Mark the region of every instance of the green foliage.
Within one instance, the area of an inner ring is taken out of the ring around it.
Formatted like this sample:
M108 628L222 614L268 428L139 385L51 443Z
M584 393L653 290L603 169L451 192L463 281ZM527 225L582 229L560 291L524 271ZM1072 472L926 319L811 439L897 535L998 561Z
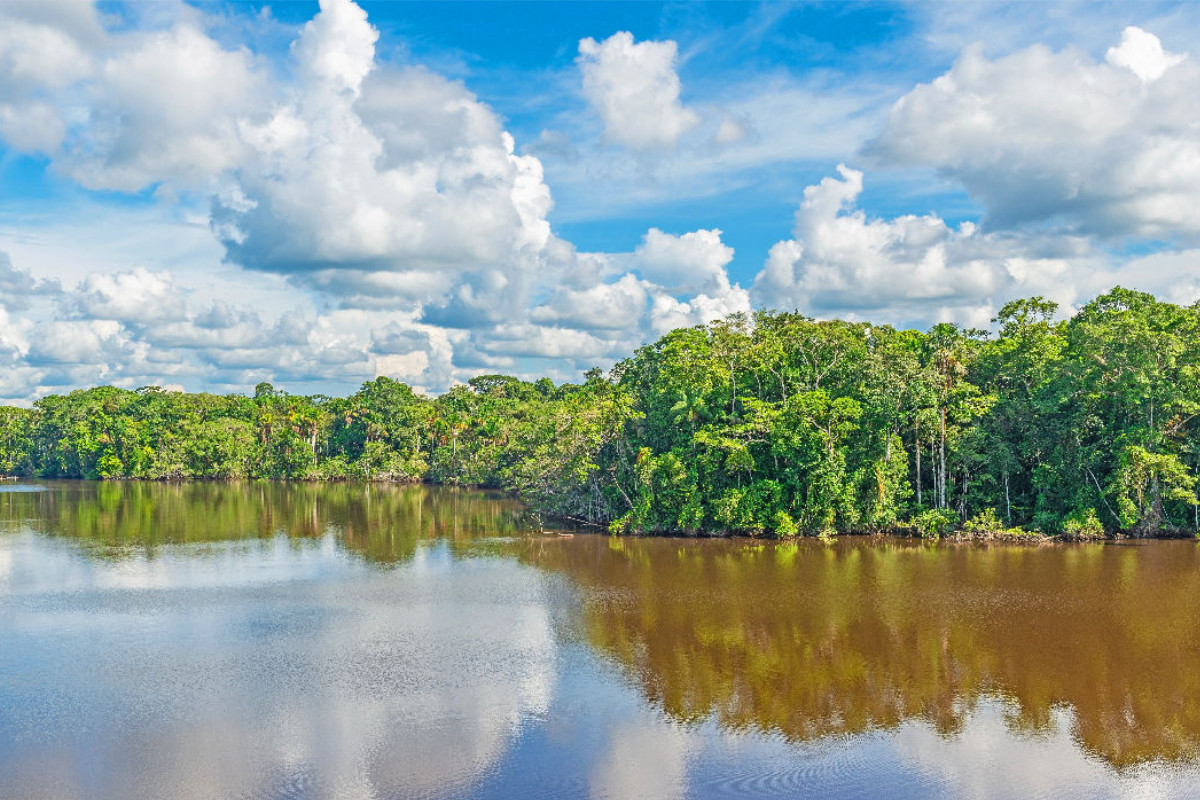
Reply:
M1143 534L1200 529L1196 479L1200 471L1200 306L1181 307L1118 287L1060 321L1056 305L1041 298L1012 301L999 310L995 335L942 323L925 332L841 321L816 321L796 313L764 311L670 332L604 373L593 368L577 386L488 373L430 399L387 377L376 378L347 398L293 395L264 382L248 397L102 387L41 398L32 409L0 408L0 473L76 478L364 479L478 485L510 489L542 510L630 532L738 533L784 537L915 527L924 535L943 535L964 518L966 534L1016 533L1020 527L1079 536L1106 529Z
M790 515L785 511L779 510L775 512L774 525L774 533L777 538L793 538L798 534L799 530L797 525Z
M1073 539L1096 539L1105 537L1105 529L1094 509L1090 508L1082 511L1077 510L1065 519L1063 523L1063 532L1066 537Z
M30 429L34 413L26 409L10 407L0 407L0 475L27 474L31 471L32 443L30 436Z
M1039 538L1043 535L1036 531L1028 531L1021 528L1007 527L993 508L987 508L965 521L961 527L961 531L969 537L988 539L997 537L1012 538Z
M963 523L962 528L964 532L976 535L1003 532L1006 528L993 509L988 508L975 515Z
M641 448L636 463L638 502L634 505L633 528L640 531L657 532L677 531L696 532L704 520L704 511L700 502L695 471L689 468L686 458L674 451L657 456L648 448Z
M1175 454L1163 453L1152 453L1139 446L1129 446L1123 451L1115 478L1117 499L1122 524L1128 528L1141 527L1153 531L1161 527L1165 520L1164 504L1169 501L1176 501L1189 505L1196 505L1195 489L1197 480Z
M931 508L921 510L912 517L910 524L922 538L931 539L937 539L954 530L959 521L957 514L948 509Z

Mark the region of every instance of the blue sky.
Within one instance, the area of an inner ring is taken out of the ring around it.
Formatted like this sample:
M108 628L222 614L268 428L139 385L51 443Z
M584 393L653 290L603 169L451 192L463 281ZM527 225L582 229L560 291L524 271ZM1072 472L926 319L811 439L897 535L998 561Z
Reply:
M814 315L921 326L944 320L984 326L1003 301L1037 294L1057 300L1064 314L1118 282L1188 304L1200 297L1200 110L1200 57L1188 51L1200 27L1200 5L1147 3L351 3L162 3L0 3L0 399L14 403L99 382L241 392L266 379L293 391L343 392L382 373L434 392L482 371L574 379L592 365L605 367L668 330L766 306Z

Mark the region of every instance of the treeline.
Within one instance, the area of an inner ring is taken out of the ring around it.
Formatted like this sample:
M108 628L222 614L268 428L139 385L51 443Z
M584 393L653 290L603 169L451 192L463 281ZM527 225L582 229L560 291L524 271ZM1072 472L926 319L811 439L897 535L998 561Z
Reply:
M431 400L388 378L377 378L348 398L291 395L261 383L252 398L104 387L42 398L30 409L0 408L0 472L48 477L178 479L187 478L392 479L510 488L544 511L606 525L618 532L738 532L778 536L906 529L934 536L958 529L977 532L1030 531L1088 536L1117 531L1151 534L1196 529L1200 441L1200 304L1183 308L1141 293L1115 288L1066 321L1055 321L1056 306L1039 298L1015 301L1000 310L997 334L941 323L925 333L764 310L669 334L615 366L607 376L594 369L580 386L486 374Z

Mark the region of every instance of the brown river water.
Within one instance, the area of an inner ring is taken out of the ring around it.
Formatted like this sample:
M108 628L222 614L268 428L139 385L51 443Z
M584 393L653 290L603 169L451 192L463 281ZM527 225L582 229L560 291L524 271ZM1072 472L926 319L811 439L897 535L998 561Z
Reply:
M849 537L830 543L624 538L546 530L519 504L494 494L465 490L360 485L0 483L0 798L685 798L733 797L924 798L1200 798L1200 542L1180 541L991 546Z

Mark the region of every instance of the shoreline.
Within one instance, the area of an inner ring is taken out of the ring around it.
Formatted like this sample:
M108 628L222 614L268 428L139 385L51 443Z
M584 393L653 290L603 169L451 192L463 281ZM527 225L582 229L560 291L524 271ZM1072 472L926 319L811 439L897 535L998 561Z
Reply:
M879 530L855 530L827 535L805 534L783 537L732 530L713 532L664 531L615 533L610 531L607 525L540 511L530 504L530 509L547 519L563 521L586 532L624 538L705 539L741 539L758 542L786 542L802 540L832 541L843 537L862 538L890 538L917 541L963 543L1002 543L1031 545L1093 543L1132 541L1200 540L1200 533L1184 529L1168 530L1152 533L1118 531L1099 536L1073 536L1066 534L1049 534L1032 531L986 531L978 532L954 531L935 536L923 536L912 527L903 525Z
M1107 532L1103 535L1076 536L1015 530L967 532L961 529L931 536L922 535L913 525L901 525L879 530L853 530L826 535L804 534L782 537L735 530L692 532L686 531L612 532L607 524L540 510L510 489L482 485L441 483L417 478L365 477L240 478L172 477L155 479L120 477L97 479L73 478L45 478L34 476L0 475L0 482L51 481L64 483L127 484L227 484L246 483L297 484L341 484L360 483L365 485L420 486L490 492L505 495L524 504L541 519L565 523L564 528L617 537L685 539L741 539L758 542L784 542L810 539L831 541L843 537L866 538L890 538L932 542L975 543L1000 543L1033 545L1150 540L1200 540L1200 532L1183 529L1168 529L1151 533L1128 531Z

